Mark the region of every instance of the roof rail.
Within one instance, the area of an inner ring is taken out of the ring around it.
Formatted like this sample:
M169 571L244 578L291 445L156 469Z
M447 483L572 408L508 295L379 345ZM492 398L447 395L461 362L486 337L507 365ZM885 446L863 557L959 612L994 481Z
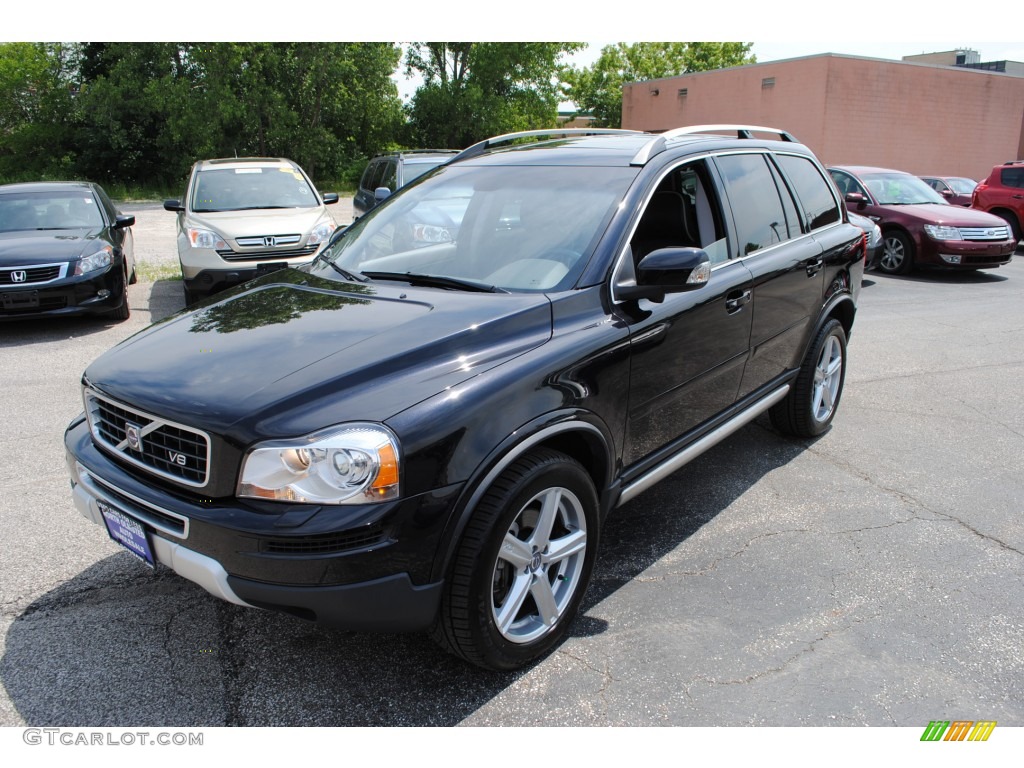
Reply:
M643 165L665 149L669 140L681 136L702 133L711 133L734 132L739 139L752 139L754 132L770 133L779 134L781 141L800 143L791 133L780 129L760 126L728 124L715 124L713 125L701 125L681 127L667 131L655 137L644 147L637 154L633 159L631 165Z
M408 149L394 150L380 153L381 156L413 155L416 154L454 154L460 150L448 149L417 148L419 149Z
M1024 164L1024 160L1016 160L1014 161L1008 161L1003 164L1006 165Z
M450 164L481 155L490 149L500 144L505 144L523 138L547 136L581 136L611 134L642 134L642 131L616 129L582 128L542 129L516 132L489 138L472 145L461 152L449 161Z

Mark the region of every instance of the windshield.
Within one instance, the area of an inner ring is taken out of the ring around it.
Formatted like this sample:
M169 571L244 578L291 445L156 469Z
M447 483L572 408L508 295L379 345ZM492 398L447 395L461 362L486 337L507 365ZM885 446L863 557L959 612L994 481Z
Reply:
M948 204L946 200L921 179L904 173L878 173L862 175L862 180L879 205Z
M379 280L384 275L428 275L511 291L540 291L569 288L579 276L638 169L631 168L524 166L441 167L431 178L403 190L352 225L311 267L322 277L339 278L338 269Z
M198 213L258 209L293 208L311 208L320 205L317 196L301 172L292 167L279 166L267 167L247 167L238 168L222 168L203 170L197 174L192 195L191 210Z
M452 156L433 158L428 160L406 161L404 169L404 183L408 184L434 168L450 160Z
M98 206L91 192L86 189L51 192L32 192L0 194L0 231L100 228L104 223Z
M947 182L954 191L959 194L971 194L977 185L975 181L970 179L958 177L954 177L946 179Z

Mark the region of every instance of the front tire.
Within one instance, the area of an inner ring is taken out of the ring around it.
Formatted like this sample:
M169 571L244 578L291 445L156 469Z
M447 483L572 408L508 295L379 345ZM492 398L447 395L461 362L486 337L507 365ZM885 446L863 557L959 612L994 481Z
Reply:
M785 399L771 409L770 414L772 422L776 428L783 432L801 437L815 437L828 430L838 407L845 378L847 344L845 331L839 321L832 318L821 328L806 356L789 393Z
M121 305L116 309L112 310L109 314L110 318L118 322L122 322L130 318L130 309L128 291L128 278L126 274L122 276L120 291L122 299Z
M491 486L473 511L457 549L432 636L447 650L479 666L495 670L514 670L542 657L564 639L585 592L593 566L598 540L598 499L592 480L580 464L560 452L544 449L528 453L509 466Z
M913 266L914 254L914 246L909 237L898 231L884 233L883 244L883 252L879 264L879 269L883 272L889 274L907 274Z

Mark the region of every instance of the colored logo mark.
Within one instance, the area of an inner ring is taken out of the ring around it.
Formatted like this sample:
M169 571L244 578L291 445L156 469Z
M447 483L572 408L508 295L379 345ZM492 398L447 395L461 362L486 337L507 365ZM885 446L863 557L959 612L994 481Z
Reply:
M997 721L930 721L921 737L920 741L987 741L997 724Z

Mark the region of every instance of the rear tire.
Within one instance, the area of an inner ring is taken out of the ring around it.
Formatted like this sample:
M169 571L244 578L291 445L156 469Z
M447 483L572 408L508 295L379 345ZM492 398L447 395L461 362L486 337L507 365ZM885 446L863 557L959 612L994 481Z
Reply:
M515 461L497 478L474 509L457 548L449 574L446 578L440 611L432 629L432 637L447 650L478 666L495 670L514 670L542 657L564 639L587 588L598 543L598 498L590 477L579 463L557 451L542 449L527 454Z
M846 358L846 335L842 325L833 317L821 328L806 356L786 398L771 409L770 414L773 425L782 432L801 437L815 437L828 430L838 407L845 378Z
M1005 211L999 211L994 214L1006 221L1010 229L1016 244L1019 246L1022 237L1020 225L1016 218L1012 213Z

